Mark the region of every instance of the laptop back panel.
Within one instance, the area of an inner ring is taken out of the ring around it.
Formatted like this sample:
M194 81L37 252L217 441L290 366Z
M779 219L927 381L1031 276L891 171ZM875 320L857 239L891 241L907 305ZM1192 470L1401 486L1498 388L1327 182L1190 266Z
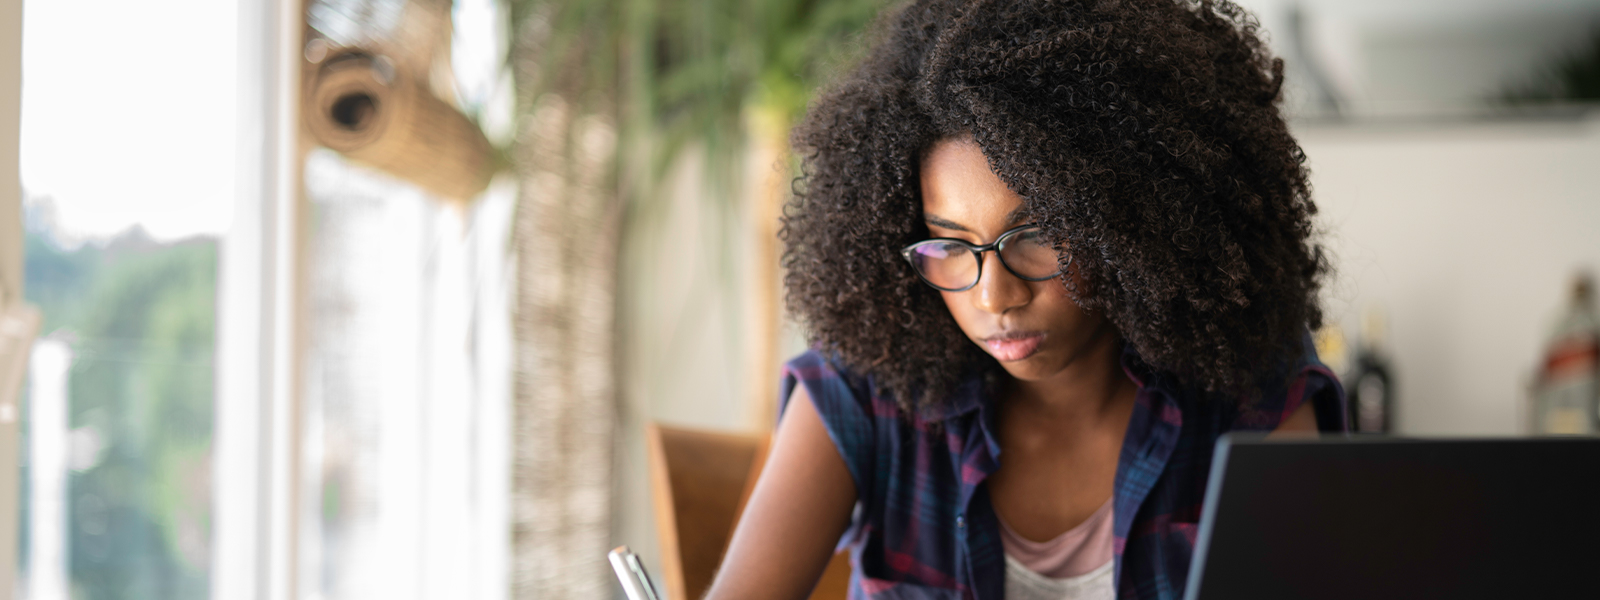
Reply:
M1578 439L1262 441L1229 436L1219 443L1185 596L1191 600L1250 598L1426 598L1600 597L1600 439Z

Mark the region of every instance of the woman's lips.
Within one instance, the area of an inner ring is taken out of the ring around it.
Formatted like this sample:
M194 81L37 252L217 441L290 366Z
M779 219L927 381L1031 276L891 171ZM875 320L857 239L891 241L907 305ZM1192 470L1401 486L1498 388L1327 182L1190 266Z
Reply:
M1025 359L1034 354L1038 349L1044 337L1044 333L1036 332L1019 332L998 335L984 339L983 343L997 360L1007 362Z

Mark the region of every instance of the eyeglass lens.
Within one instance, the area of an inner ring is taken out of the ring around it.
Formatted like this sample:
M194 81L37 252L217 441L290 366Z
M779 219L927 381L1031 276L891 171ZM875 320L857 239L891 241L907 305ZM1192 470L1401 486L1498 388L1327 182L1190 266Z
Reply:
M941 289L956 290L968 288L976 284L980 275L980 259L972 247L956 241L935 239L919 243L909 248L913 265L928 282ZM1049 279L1059 273L1056 252L1041 238L1037 229L1027 229L1014 233L1001 240L998 247L1001 260L1008 269L1020 277L1033 280Z

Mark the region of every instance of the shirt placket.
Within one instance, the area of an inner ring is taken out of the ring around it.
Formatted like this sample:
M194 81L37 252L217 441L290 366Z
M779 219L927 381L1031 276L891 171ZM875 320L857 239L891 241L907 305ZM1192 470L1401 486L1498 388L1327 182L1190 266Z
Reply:
M1122 545L1115 553L1115 581L1121 597L1123 559L1127 543L1131 541L1132 526L1139 510L1164 471L1180 436L1183 423L1182 411L1175 400L1156 386L1143 386L1139 391L1138 404L1125 437L1114 486L1114 535ZM1174 590L1157 590L1162 598L1174 597Z
M1003 596L1004 566L1003 550L998 537L999 523L991 505L984 482L998 467L999 444L993 434L992 416L986 407L979 407L974 424L970 423L964 436L963 453L958 475L961 485L960 502L954 519L960 553L957 564L963 573L957 580L966 587L967 596L979 600L998 600Z

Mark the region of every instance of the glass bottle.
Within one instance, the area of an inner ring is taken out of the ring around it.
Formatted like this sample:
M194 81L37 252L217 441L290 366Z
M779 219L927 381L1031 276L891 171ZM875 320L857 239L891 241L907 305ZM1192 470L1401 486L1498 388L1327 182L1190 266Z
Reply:
M1372 306L1363 315L1360 338L1349 369L1344 380L1350 414L1351 431L1357 433L1384 434L1394 432L1395 395L1392 364L1384 347L1386 327L1382 311Z
M1549 435L1591 435L1597 431L1597 402L1600 398L1600 349L1600 321L1596 318L1593 283L1587 274L1581 274L1575 279L1567 307L1556 321L1547 340L1536 378L1534 433Z

